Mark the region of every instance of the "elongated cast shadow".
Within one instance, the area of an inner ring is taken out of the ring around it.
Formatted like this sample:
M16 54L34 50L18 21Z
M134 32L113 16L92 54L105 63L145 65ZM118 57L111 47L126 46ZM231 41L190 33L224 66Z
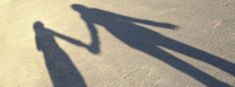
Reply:
M70 42L77 45L81 46L85 45L79 41L73 39L63 35L55 32L51 30L44 27L42 23L38 21L39 22L35 22L33 26L36 36L35 38L36 40L37 49L43 53L47 68L50 75L50 77L53 83L54 87L86 87L86 85L82 77L79 72L76 68L72 61L71 61L69 57L59 46L55 40L55 38L56 36L60 38Z
M172 29L172 30L177 28L177 26L169 23L154 22L152 21L140 19L129 17L114 13L94 8L90 8L79 4L74 4L71 6L73 10L78 12L79 13L80 13L82 19L86 22L87 26L91 33L94 40L95 40L93 44L97 44L98 45L93 45L93 47L89 47L90 50L95 49L97 54L98 52L99 54L99 38L97 32L97 28L93 25L99 25L105 27L107 31L108 31L114 36L121 41L131 47L137 50L141 51L158 59L166 63L184 73L188 75L207 86L214 87L212 86L224 87L228 87L229 85L219 80L200 70L188 63L183 61L176 57L159 48L159 46L161 46L169 49L183 54L189 56L198 60L209 64L235 76L235 68L234 70L235 65L234 64L219 57L196 48L190 46L185 44L169 38L157 32L153 31L149 29L136 24L134 23L139 23L158 27L168 29Z

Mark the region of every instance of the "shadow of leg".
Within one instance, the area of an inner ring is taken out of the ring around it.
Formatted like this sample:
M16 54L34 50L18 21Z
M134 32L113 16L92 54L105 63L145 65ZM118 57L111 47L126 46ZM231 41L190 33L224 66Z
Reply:
M190 76L204 84L209 87L230 87L229 85L223 82L218 80L215 78L191 65L177 58L170 54L169 54L163 50L162 50L158 48L150 47L152 48L147 48L139 49L142 51L150 55L155 57L160 60L168 64L172 67L173 67L182 72Z
M235 76L235 68L234 70L235 64L233 64L233 63L216 56L208 53L204 51L198 49L187 45L179 42L177 41L169 40L171 41L167 40L164 40L166 41L162 44L161 45L165 47L175 51L194 58L196 59L204 62L214 66L226 72L231 74L231 75Z

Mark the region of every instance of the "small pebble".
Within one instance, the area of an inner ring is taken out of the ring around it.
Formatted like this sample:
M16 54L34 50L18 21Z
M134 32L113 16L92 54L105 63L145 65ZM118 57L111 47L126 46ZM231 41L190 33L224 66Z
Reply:
M228 7L228 4L226 4L226 7Z

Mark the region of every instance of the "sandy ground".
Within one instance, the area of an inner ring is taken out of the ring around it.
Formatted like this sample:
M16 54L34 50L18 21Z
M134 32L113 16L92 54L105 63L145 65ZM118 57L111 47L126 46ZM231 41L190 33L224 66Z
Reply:
M96 87L202 87L206 86L213 87L224 87L235 86L235 4L235 0L115 0L20 0L0 0L0 87Z

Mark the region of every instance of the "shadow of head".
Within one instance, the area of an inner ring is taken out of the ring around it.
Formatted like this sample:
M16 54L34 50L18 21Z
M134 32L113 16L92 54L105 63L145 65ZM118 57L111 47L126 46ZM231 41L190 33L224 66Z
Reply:
M33 28L36 30L40 29L44 29L44 24L42 22L38 21L37 21L33 24Z
M83 12L89 9L88 7L78 4L72 4L71 6L73 10L80 12Z

